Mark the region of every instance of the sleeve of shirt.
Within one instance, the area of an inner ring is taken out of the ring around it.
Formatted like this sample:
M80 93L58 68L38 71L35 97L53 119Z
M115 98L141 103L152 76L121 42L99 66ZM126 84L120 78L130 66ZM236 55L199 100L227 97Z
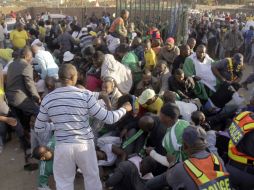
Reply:
M98 104L98 102L95 97L91 94L88 97L87 104L88 108L88 112L90 116L94 117L106 123L107 124L111 124L115 123L121 119L126 113L126 110L123 108L121 108L115 111L109 111L105 109Z
M48 131L55 130L55 125L54 127L53 123L49 123L49 117L47 111L44 107L44 106L41 105L40 107L40 111L36 119L35 126L34 128L35 132L43 132Z
M47 166L45 165L49 164L45 161L41 161L40 164L38 179L38 187L43 188L48 188L48 182L50 175L51 175L54 173L50 174L51 173L47 172Z
M27 65L24 69L22 73L26 88L30 93L32 97L37 98L39 99L39 95L35 86L35 84L33 78L33 70L31 65Z

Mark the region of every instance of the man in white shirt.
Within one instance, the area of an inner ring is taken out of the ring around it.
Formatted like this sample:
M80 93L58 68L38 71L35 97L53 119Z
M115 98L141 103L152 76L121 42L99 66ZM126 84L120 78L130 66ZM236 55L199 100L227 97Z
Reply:
M59 70L58 66L55 62L54 58L53 57L50 53L50 52L43 50L38 46L37 45L33 45L32 48L32 50L35 55L35 62L38 63L40 70L41 75L41 79L45 80L46 76L51 77L58 78L58 70Z

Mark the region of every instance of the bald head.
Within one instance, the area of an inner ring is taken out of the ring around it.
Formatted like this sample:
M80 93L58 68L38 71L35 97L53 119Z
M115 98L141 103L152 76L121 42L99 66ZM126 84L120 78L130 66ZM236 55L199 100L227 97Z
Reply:
M141 117L138 123L140 129L141 129L146 132L149 132L153 129L154 125L154 119L150 116L144 116L142 117Z
M71 64L65 64L61 66L59 70L59 79L63 85L70 85L74 86L76 84L77 80L77 71L75 67Z

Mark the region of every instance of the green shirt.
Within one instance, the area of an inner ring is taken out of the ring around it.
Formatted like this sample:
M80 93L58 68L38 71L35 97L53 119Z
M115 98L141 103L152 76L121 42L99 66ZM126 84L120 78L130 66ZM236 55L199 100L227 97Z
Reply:
M141 80L142 76L141 70L139 66L139 60L135 53L132 51L131 51L125 55L122 59L122 61L121 61L123 65L125 65L130 68L133 74L134 80L135 83L139 82Z
M167 152L167 154L172 155L176 157L176 162L181 161L186 159L187 157L182 150L182 137L184 129L188 127L190 123L184 120L178 120L174 126L170 128L168 128L167 132L163 139L162 144L165 149Z
M39 173L38 180L38 187L44 188L48 187L48 180L51 175L53 175L53 157L51 160L45 161L40 161ZM54 135L46 146L53 150L55 149L55 140Z

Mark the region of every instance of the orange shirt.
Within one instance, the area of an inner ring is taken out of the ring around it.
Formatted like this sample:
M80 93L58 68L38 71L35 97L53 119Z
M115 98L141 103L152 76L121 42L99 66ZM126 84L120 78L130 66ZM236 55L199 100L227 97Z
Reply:
M111 33L117 32L118 34L118 31L122 28L124 28L124 21L121 17L117 17L119 18L115 19L110 28L109 31Z

